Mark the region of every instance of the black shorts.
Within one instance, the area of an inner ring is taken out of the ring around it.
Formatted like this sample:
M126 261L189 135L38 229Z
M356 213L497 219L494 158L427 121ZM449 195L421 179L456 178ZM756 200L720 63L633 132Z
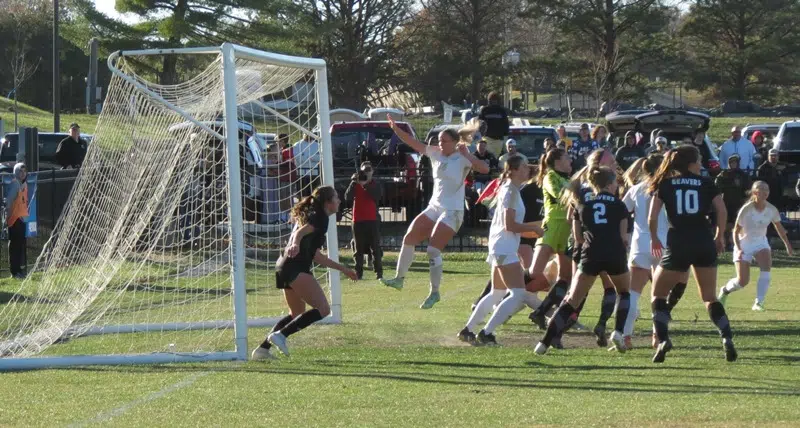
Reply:
M586 258L581 259L577 269L586 275L597 276L602 272L606 272L610 276L622 275L628 272L627 261L624 256L615 260L593 260Z
M301 266L294 264L288 264L276 268L276 288L281 289L291 289L291 285L301 273L306 273L311 274L310 267Z
M534 248L535 248L537 240L537 238L528 238L522 237L520 241L520 245L528 245Z
M664 248L660 266L664 269L673 271L686 272L691 266L703 268L717 267L717 253L715 243L712 237L709 236L700 238L695 235L693 238L668 236L668 245Z
M571 236L568 242L568 247L566 253L567 256L571 258L571 259L575 264L579 264L581 260L582 256L582 245L575 245L575 244Z

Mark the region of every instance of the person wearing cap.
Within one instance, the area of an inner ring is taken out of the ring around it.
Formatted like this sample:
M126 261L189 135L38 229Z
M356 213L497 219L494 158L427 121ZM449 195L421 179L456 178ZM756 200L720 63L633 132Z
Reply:
M88 143L80 137L80 126L76 123L71 123L69 129L69 136L63 139L59 144L55 153L58 164L64 169L71 167L74 168L79 168L83 161L87 151Z
M622 170L625 171L637 160L646 156L645 152L642 147L636 145L635 134L632 130L625 133L625 140L624 145L618 149L615 155L617 163Z
M655 140L654 144L647 149L646 151L648 155L652 153L657 153L664 154L672 148L667 138L662 136L657 136Z
M722 169L729 169L728 160L733 154L739 155L740 161L739 168L749 173L754 172L756 167L754 163L754 158L756 150L753 144L745 138L742 137L741 128L735 125L731 130L731 138L722 145L719 152L720 165Z
M501 105L501 99L499 94L491 91L488 95L488 105L481 108L478 119L486 123L486 131L484 136L487 142L488 150L498 156L502 150L502 140L509 134L510 124L506 108Z
M747 172L740 168L741 162L741 157L737 154L732 154L726 160L729 168L723 170L715 179L715 183L722 195L726 207L728 228L725 230L729 232L733 230L733 226L740 209L747 199L747 194L752 184L750 176ZM732 249L732 236L725 236L728 241L728 247Z
M572 160L572 171L578 171L586 165L586 156L593 151L599 148L599 144L590 138L590 133L588 124L584 123L580 125L579 134L579 138L575 141L569 149L568 152Z
M499 170L499 162L497 157L492 152L487 149L487 141L485 136L478 141L476 150L473 154L476 158L486 162L489 166L489 173L483 174L476 172L473 173L475 186L475 190L480 194L483 188L491 181L491 177L493 173L497 173Z
M505 144L506 149L506 153L501 156L498 162L499 170L503 170L506 162L511 156L515 155L522 156L524 163L528 164L528 158L524 154L517 152L517 142L513 139L508 139Z
M770 148L766 141L764 136L761 131L755 131L751 137L751 141L755 149L754 162L756 168L760 167L761 164L767 160L768 154Z
M13 278L21 279L25 277L26 253L26 219L29 214L29 205L26 167L24 163L16 163L13 169L13 178L10 184L6 189L5 199L4 203L6 220L8 228L8 235L9 269Z
M778 149L770 149L767 155L767 159L758 167L757 174L758 179L767 183L770 192L766 200L780 211L784 209L782 201L783 192L782 185L783 180L784 166L778 163Z

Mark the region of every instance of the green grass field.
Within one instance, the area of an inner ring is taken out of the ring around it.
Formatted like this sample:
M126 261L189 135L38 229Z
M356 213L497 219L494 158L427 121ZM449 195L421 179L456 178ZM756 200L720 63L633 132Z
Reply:
M314 326L290 338L292 357L270 362L180 364L153 366L96 367L0 373L0 426L108 425L121 426L503 426L559 425L586 426L797 426L800 420L800 319L796 262L778 251L766 313L751 312L754 284L729 298L728 310L740 355L737 363L725 363L719 339L692 285L675 313L671 326L675 348L663 365L650 363L648 304L636 325L635 350L621 355L597 348L588 332L568 333L563 340L567 349L536 357L531 347L542 333L533 329L524 311L498 330L499 347L471 347L457 341L455 336L467 320L470 305L485 283L488 270L481 254L454 254L446 257L442 302L428 312L417 307L427 294L426 262L420 254L402 292L379 286L372 280L344 284L344 324ZM582 317L583 324L593 325L599 311L599 285L593 292ZM73 352L99 352L92 337L70 341ZM253 348L263 339L266 329L251 329L249 343ZM721 264L719 280L725 282L733 272L730 263ZM392 267L396 255L388 254L385 260ZM118 336L136 343L136 335ZM0 285L6 291L14 285L6 281Z

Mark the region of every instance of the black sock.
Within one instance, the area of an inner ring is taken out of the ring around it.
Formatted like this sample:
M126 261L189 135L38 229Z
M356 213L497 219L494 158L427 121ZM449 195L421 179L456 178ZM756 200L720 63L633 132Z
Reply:
M667 303L670 314L673 309L678 303L682 297L686 289L687 285L686 283L677 283L670 292L667 298Z
M574 313L569 319L564 329L564 331L568 331L570 329L576 324L582 310L586 302L587 298L584 298L581 303L575 311Z
M538 315L546 314L553 306L559 306L566 295L568 291L569 285L567 281L559 279L554 285L540 305L534 313Z
M652 302L653 318L653 325L659 342L663 342L669 339L668 328L670 317L666 299L661 298L657 298Z
M477 305L483 298L484 297L492 291L492 283L491 279L487 282L486 286L478 298L474 303L474 305Z
M619 300L617 304L616 310L615 331L623 333L625 324L629 313L630 305L630 293L627 291L619 293Z
M279 320L273 327L270 333L279 331L289 323L293 319L291 315L287 315ZM266 349L270 349L271 345L267 339L265 339L260 346L261 347Z
M530 275L526 270L524 273L524 283L527 287L527 285L531 280L532 282L532 278Z
M283 335L287 337L297 332L322 319L324 319L318 309L312 309L305 312L293 320L280 330Z
M604 294L601 303L601 312L598 321L597 325L605 328L608 320L611 316L614 310L617 298L617 294L615 288L609 288L604 290Z
M708 312L712 321L717 327L722 338L728 339L732 339L732 333L728 319L723 305L719 302L715 301L708 307Z
M562 335L569 319L575 313L575 309L567 302L563 302L563 304L559 307L551 318L548 324L546 332L541 342L547 346L550 346L554 338L559 337Z

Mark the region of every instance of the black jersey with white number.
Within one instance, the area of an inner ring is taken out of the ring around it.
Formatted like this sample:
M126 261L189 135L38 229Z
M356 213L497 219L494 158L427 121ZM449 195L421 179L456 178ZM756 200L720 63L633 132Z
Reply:
M659 184L657 196L663 202L671 231L683 234L694 234L701 233L706 236L712 230L708 217L712 209L712 201L719 193L718 189L710 178L689 173L685 175L665 179Z
M584 243L582 248L583 258L594 260L608 260L615 259L620 252L625 253L625 248L621 233L621 221L629 217L627 209L622 201L612 194L605 192L597 194L590 192L582 192L582 198L577 211L583 230Z
M325 236L328 229L329 221L329 217L324 211L320 213L314 212L309 217L309 224L314 227L314 231L304 236L299 244L299 253L294 257L288 258L282 255L276 263L276 269L280 270L284 267L290 265L306 270L310 269L314 257L318 250L322 248L325 242ZM300 227L296 225L295 228Z
M520 189L520 195L526 210L525 213L524 222L532 222L543 220L544 212L543 193L541 188L534 182L529 182Z

